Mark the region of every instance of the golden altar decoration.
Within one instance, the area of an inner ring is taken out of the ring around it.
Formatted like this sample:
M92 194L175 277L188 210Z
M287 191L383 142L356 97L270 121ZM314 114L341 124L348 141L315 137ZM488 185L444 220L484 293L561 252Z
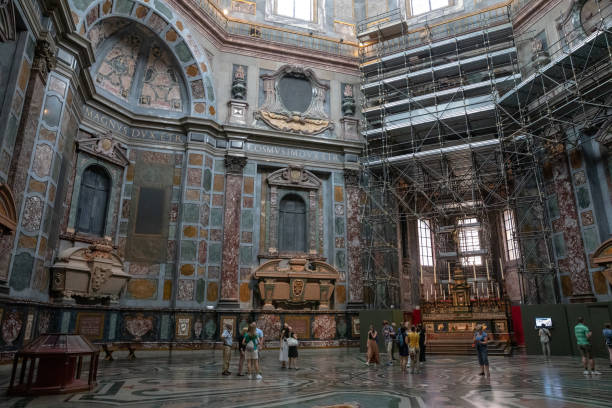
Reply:
M305 259L294 258L289 260L277 259L268 261L259 266L253 273L253 277L258 280L259 293L264 304L262 309L267 310L301 308L307 310L329 310L331 306L331 300L336 281L339 277L338 271L331 265L321 261L309 261Z
M427 290L421 300L422 321L426 328L428 347L428 351L434 351L461 353L469 354L472 350L471 346L474 333L478 326L482 326L489 336L490 341L489 348L504 354L511 354L511 336L509 332L510 303L502 290L491 281L481 282L484 287L486 283L486 289L478 293L468 281L461 267L454 267L453 276L445 288L439 283L432 290L432 297Z

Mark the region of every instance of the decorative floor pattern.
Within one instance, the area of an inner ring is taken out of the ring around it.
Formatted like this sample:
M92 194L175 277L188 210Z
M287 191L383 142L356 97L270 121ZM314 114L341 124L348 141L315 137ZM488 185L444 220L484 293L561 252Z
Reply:
M364 408L445 407L499 407L518 408L569 407L612 407L612 371L605 360L597 360L603 375L591 378L583 376L578 357L555 357L552 362L544 362L542 358L533 356L491 357L491 379L487 380L478 375L476 356L430 356L419 374L402 374L398 366L368 367L364 365L364 356L355 349L300 350L300 370L281 370L277 361L278 350L263 351L262 363L264 379L259 381L237 376L237 359L233 358L232 377L221 376L221 351L175 352L170 356L165 352L141 352L136 361L128 361L121 353L114 354L119 358L112 362L101 361L98 387L90 393L30 398L5 396L10 374L10 365L0 366L0 407L23 408L91 407L153 408L240 407L309 408L339 405Z

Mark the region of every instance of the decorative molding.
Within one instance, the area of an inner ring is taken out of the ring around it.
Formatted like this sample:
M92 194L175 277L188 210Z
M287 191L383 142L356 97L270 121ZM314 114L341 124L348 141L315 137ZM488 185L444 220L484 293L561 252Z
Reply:
M285 65L272 74L261 75L265 97L265 101L262 107L255 114L255 119L259 119L274 129L282 131L312 135L321 133L326 130L333 129L333 124L326 113L324 104L328 87L319 80L313 70L301 66ZM310 82L313 96L307 109L303 112L292 112L286 108L278 92L280 80L285 77L304 78Z
M16 25L15 12L14 5L12 0L0 0L0 42L15 41L16 37Z
M94 138L77 140L78 150L82 151L106 161L117 165L121 167L127 167L129 164L129 160L127 156L127 149L119 141L112 132L109 131Z
M50 38L50 33L46 32L43 39L39 39L36 45L34 58L32 66L32 70L38 72L41 76L44 82L46 83L47 76L49 72L55 69L57 61L55 57L57 50Z
M322 183L315 175L300 166L291 166L278 170L272 173L267 177L267 181L270 186L279 186L293 188L300 188L310 190L317 190L321 187Z
M225 166L228 174L242 175L242 172L247 163L248 159L244 156L238 156L226 154L225 157Z
M16 231L17 221L17 211L16 211L14 198L11 190L7 184L0 183L0 235L9 234Z

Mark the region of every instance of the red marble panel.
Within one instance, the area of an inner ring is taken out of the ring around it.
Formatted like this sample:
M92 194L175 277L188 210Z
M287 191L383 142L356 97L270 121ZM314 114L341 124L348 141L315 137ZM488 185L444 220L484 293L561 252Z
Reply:
M591 294L590 277L587 268L587 264L585 256L585 252L578 220L579 215L576 206L567 160L556 160L553 164L553 174L554 182L559 204L560 218L563 222L562 228L566 246L567 254L566 260L567 264L567 272L569 272L572 284L572 295L576 295ZM574 163L581 160L579 156L573 156Z
M238 267L240 236L240 223L242 179L242 175L228 174L226 179L224 221L223 247L222 258L222 273L221 300L238 300Z
M347 245L348 255L347 264L349 275L349 302L363 302L363 291L362 277L361 254L360 229L360 219L359 214L360 198L361 192L359 188L354 186L346 186L346 193L347 232Z

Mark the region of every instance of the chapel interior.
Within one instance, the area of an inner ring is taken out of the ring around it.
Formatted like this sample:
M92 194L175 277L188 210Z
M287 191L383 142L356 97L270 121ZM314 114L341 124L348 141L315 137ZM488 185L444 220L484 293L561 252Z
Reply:
M0 372L6 373L0 392L6 392L12 366L43 350L48 333L73 335L78 356L101 352L88 366L90 383L107 384L115 374L129 376L137 361L149 366L177 351L176 370L196 355L217 356L224 326L237 333L254 321L275 349L282 324L297 332L307 365L343 367L345 357L365 351L369 325L381 330L381 321L421 323L427 331L427 353L456 361L455 370L470 361L474 331L482 325L490 336L489 353L507 364L542 353L536 325L546 321L553 333L552 354L566 358L556 372L568 371L579 354L573 327L581 316L592 331L593 354L600 359L609 357L601 331L612 318L612 3L608 0L0 0ZM442 400L442 394L384 394L383 400L361 389L362 394L297 399L286 406L411 406L463 406L466 400ZM91 395L61 401L76 408L90 400L112 405L128 401L100 397L112 387L90 388ZM589 405L612 399L612 384L593 390ZM212 406L227 406L229 387L210 397ZM584 395L577 389L553 397L567 402ZM258 406L285 406L266 396ZM520 373L514 365L505 374L512 383ZM523 391L541 397L538 386L530 383ZM279 380L269 386L290 390L294 385ZM500 401L483 393L482 407ZM142 396L151 406L168 407L158 400ZM52 406L30 399L19 406ZM265 371L276 370L270 350ZM328 382L318 389L337 392Z

